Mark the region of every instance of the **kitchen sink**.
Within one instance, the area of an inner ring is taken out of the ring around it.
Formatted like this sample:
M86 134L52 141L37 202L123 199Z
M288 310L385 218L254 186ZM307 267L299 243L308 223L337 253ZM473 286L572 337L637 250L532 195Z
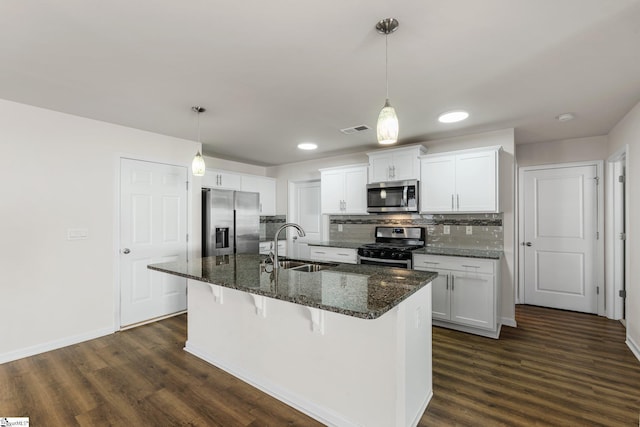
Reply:
M338 264L318 262L312 262L296 260L279 260L280 268L303 272L315 272L323 270L329 268L337 266Z

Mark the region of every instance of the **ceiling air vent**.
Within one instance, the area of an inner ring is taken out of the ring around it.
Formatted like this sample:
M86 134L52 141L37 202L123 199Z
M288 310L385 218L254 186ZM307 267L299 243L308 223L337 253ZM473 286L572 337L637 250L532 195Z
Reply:
M359 125L353 127L341 129L340 131L345 134L351 134L363 131L369 130L370 128L366 125Z

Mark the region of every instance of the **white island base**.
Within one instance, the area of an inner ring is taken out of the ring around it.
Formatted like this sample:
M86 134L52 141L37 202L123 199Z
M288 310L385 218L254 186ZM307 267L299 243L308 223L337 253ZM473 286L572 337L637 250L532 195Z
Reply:
M426 285L377 319L364 319L257 295L189 279L188 284L188 339L185 350L222 369L325 424L335 426L416 426L432 397L431 284Z

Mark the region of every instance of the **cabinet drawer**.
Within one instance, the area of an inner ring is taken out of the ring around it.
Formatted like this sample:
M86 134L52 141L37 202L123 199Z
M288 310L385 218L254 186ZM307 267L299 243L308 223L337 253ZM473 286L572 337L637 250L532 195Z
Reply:
M323 261L356 264L357 262L357 253L355 249L351 249L335 247L313 246L309 246L309 254L311 259L318 261Z
M433 255L414 254L413 259L414 264L414 269L421 270L453 270L466 273L471 273L494 274L494 261L473 258L457 257Z

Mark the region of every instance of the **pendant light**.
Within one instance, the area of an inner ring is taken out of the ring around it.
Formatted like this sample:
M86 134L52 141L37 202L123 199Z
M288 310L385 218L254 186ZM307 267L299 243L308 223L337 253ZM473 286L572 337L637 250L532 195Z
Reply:
M377 139L380 144L391 144L396 143L398 139L399 127L398 118L394 108L389 104L388 87L388 35L398 29L399 24L397 20L393 18L387 18L380 21L376 24L376 30L380 33L385 35L385 65L386 99L383 107L379 115L377 125Z
M194 176L204 176L206 168L204 160L199 149L192 162L192 172ZM202 107L198 106L193 106L191 110L197 113L198 123L198 129L197 140L201 145L200 138L200 114L206 111L206 109Z

